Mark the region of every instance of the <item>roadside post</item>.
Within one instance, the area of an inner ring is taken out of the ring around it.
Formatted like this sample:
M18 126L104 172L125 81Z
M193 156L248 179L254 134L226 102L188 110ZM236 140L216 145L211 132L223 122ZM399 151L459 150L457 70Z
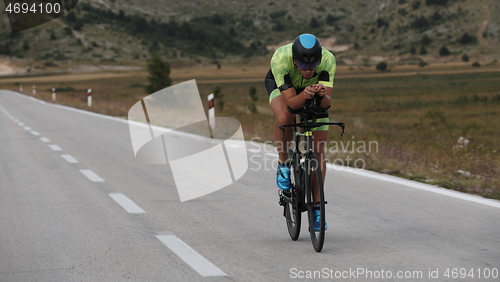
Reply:
M216 128L215 127L215 116L214 99L214 94L209 94L208 97L208 103L209 105L208 110L209 124L212 129Z
M23 91L23 84L19 84L19 92L22 93Z
M32 94L35 95L36 95L36 85L33 85L32 88Z
M52 88L52 100L55 101L56 101L56 88Z
M91 107L92 105L92 89L88 89L87 93L88 92L87 100L88 102L88 107Z

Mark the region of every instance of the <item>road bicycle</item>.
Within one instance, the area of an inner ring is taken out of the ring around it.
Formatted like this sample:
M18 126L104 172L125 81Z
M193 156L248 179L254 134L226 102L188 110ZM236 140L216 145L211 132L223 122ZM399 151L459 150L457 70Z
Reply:
M302 213L307 211L310 235L313 246L316 252L321 252L324 243L325 231L325 206L327 202L324 195L324 185L321 170L321 166L313 149L312 129L324 125L334 125L339 126L342 130L341 136L344 134L345 124L341 122L316 122L317 116L320 112L319 101L319 97L308 100L301 110L295 115L293 124L282 125L279 127L284 134L285 128L293 127L294 141L293 148L289 148L289 160L290 164L292 188L288 191L280 190L280 203L284 208L284 215L286 219L287 228L291 239L295 241L299 238L301 226L301 219ZM315 231L314 224L315 216L314 209L320 209L320 226L319 231ZM319 192L319 201L314 201L313 196L312 186L314 182L317 184ZM300 122L296 123L298 113L300 118Z

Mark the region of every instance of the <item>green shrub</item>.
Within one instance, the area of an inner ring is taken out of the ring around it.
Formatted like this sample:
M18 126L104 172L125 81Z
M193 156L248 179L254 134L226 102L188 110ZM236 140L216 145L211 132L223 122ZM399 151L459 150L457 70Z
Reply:
M387 70L387 63L385 62L381 62L376 65L376 69L380 71L384 71Z
M426 5L430 6L431 5L437 5L446 6L448 2L448 0L426 0Z
M439 51L439 55L442 56L449 56L451 54L447 47L445 46L443 46Z
M464 33L460 39L459 38L458 42L465 45L466 44L472 44L477 42L477 38L474 36L469 35L466 33Z

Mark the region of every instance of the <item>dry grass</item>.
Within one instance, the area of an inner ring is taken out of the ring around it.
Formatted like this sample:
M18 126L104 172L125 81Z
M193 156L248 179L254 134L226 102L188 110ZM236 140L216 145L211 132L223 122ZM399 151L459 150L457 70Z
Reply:
M342 121L347 125L345 137L339 137L340 131L336 128L330 129L328 156L331 162L373 170L496 199L500 199L500 100L500 73L494 64L488 68L474 69L469 65L461 64L447 68L443 65L418 70L418 76L414 67L394 67L391 72L380 74L370 69L339 66L334 92L333 105L330 111L331 120ZM233 117L241 121L246 139L258 137L262 142L272 140L271 129L273 118L263 84L263 78L268 68L266 64L224 66L220 70L213 65L195 68L172 69L174 83L196 78L202 100L206 103L206 96L219 86L224 96L224 108L216 107L217 115ZM115 116L126 117L131 106L147 94L141 86L147 84L147 72L112 72L114 73L0 79L0 88L18 90L17 83L23 83L26 94L32 84L37 83L37 98L51 102L51 87L59 89L56 103L86 109L86 92L88 88L93 88L93 107L89 110ZM249 95L249 89L256 86L258 99L256 103L257 113L252 114L248 106L252 101ZM459 136L470 140L465 148L456 147Z
M358 149L331 155L331 158L362 160L357 164L362 164L369 169L434 184L453 189L498 199L500 198L499 174L500 162L500 130L498 126L500 119L500 82L498 73L466 74L359 79L337 80L334 115L343 120L348 126L349 141L354 141ZM460 136L469 140L468 146L461 148L456 145ZM378 144L378 149L362 149L361 144L371 142ZM331 139L335 138L340 141L337 136L331 135Z

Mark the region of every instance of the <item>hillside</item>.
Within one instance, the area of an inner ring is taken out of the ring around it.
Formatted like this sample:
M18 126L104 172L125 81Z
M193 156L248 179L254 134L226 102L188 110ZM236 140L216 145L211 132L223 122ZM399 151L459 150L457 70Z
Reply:
M71 63L117 64L144 61L152 50L158 50L166 58L172 61L192 63L209 62L216 60L230 61L269 56L277 45L292 41L299 33L310 32L321 38L325 46L334 52L340 64L368 65L383 61L394 63L417 63L422 60L428 62L441 60L458 61L465 54L472 60L497 60L500 56L500 22L496 19L500 18L500 1L482 0L328 0L302 1L272 0L238 1L225 0L211 1L192 0L188 1L100 0L88 0L81 3L68 14L54 21L20 33L11 33L5 9L0 14L0 58L17 60L17 64L35 64L36 68L43 69ZM443 46L448 52L443 53Z

